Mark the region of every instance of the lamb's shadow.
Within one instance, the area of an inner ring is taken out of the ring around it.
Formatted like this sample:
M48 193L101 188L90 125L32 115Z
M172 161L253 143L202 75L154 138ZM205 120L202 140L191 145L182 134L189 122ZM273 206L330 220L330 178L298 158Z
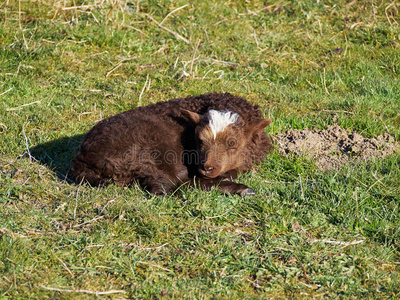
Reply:
M84 136L83 134L68 137L64 137L34 146L35 147L30 148L31 155L40 163L45 166L54 171L58 178L63 181L72 182L68 177L68 174L72 160L75 156L82 140Z

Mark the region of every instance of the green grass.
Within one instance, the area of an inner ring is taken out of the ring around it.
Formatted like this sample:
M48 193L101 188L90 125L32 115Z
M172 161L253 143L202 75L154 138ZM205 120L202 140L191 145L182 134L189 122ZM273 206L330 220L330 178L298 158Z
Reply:
M387 132L399 140L400 130L400 4L388 1L271 1L265 6L263 1L193 1L68 1L63 2L11 0L0 4L0 299L92 298L87 292L125 291L107 296L115 298L259 299L264 298L398 298L400 275L400 154L332 172L321 172L312 162L300 157L282 157L275 152L248 174L239 179L257 191L256 197L244 198L194 190L184 190L180 196L154 197L135 187L125 188L114 186L98 189L72 184L66 179L70 162L83 135L100 119L142 105L213 91L238 94L261 106L265 116L274 119L268 131L272 134L294 128L323 128L334 123L369 137ZM160 22L172 11L184 5L161 24L187 39L188 44L156 25L147 15ZM297 222L303 229L293 230ZM28 150L36 158L30 160Z

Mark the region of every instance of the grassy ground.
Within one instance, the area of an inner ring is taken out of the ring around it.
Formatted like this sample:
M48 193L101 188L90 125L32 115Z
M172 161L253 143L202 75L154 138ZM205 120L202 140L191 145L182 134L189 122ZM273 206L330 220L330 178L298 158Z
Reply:
M0 5L0 299L41 298L59 299L103 297L128 298L254 299L267 298L398 298L400 294L400 208L400 155L331 172L321 172L307 159L271 155L251 173L243 175L240 180L258 191L255 197L245 199L194 190L184 191L182 196L153 197L137 189L114 186L98 189L70 184L66 177L71 159L84 133L100 119L131 108L173 98L213 91L226 91L243 96L260 105L265 115L274 121L268 130L272 134L294 128L323 128L334 123L369 137L386 132L400 139L400 4L388 1L219 1L135 1L109 0L49 1L5 0Z

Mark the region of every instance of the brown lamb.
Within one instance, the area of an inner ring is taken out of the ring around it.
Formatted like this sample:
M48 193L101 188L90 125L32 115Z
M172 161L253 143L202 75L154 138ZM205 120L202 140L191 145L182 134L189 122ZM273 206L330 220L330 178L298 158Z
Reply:
M78 183L87 182L93 186L106 185L113 183L124 185L138 183L143 188L154 194L160 195L171 193L182 185L197 186L205 190L216 188L222 191L243 196L255 193L250 187L233 182L238 173L250 170L253 164L261 161L272 148L271 140L263 129L270 124L271 119L264 119L258 106L251 104L243 98L226 93L211 93L203 95L176 99L130 110L101 121L86 134L78 152L72 163L71 172L73 179Z

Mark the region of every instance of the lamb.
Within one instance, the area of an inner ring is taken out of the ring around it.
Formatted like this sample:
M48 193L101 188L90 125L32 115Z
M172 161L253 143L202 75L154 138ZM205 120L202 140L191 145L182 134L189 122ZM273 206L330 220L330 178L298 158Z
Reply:
M86 182L93 186L103 186L113 183L124 185L138 184L144 189L155 195L170 194L184 185L199 187L204 190L211 190L215 188L226 193L244 196L256 194L252 189L243 184L235 183L238 173L250 170L254 163L260 162L272 149L272 140L263 129L270 124L271 119L264 119L258 106L251 104L243 98L227 93L211 93L202 95L175 99L127 111L101 121L86 134L76 156L72 161L71 174L76 183Z

